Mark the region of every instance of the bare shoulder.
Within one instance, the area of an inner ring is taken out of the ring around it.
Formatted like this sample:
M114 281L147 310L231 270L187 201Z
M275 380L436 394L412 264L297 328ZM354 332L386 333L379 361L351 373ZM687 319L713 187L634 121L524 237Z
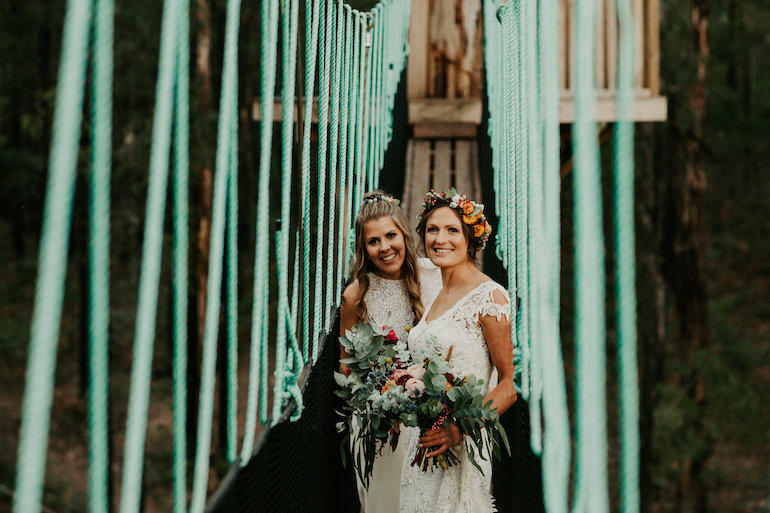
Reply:
M358 280L354 280L344 289L342 300L343 306L346 302L348 305L352 305L356 300L358 296L360 288Z

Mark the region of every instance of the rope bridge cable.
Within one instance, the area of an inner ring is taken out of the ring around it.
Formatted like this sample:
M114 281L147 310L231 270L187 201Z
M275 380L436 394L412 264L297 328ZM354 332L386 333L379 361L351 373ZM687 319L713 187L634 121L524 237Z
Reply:
M488 127L491 142L496 208L501 216L496 250L522 298L519 324L512 337L523 349L521 387L531 406L533 448L539 451L542 433L542 464L545 501L547 512L569 511L570 440L565 381L559 334L560 301L558 61L558 3L554 0L541 0L534 5L519 1L484 1L486 82L491 114ZM575 489L573 511L608 511L605 386L605 343L603 237L601 217L601 189L595 111L594 73L596 1L577 2L574 38L576 81L574 95L576 114L574 146L576 305L577 380ZM614 148L614 187L613 202L616 257L616 278L622 463L621 476L622 510L638 512L638 408L633 239L633 127L629 113L633 83L634 25L628 0L617 0L620 40L618 56L618 124ZM498 26L492 13L499 14ZM515 197L515 206L506 203Z
M227 460L246 466L253 459L257 422L277 428L285 410L299 420L304 402L298 373L322 354L321 338L332 326L329 311L338 302L349 265L355 209L366 187L375 186L392 131L393 102L407 51L410 0L385 0L365 15L338 0L315 0L305 4L305 98L301 161L295 165L293 143L299 0L262 2L260 97L262 109L255 251L248 394L242 446L238 452L237 401L238 51L240 0L228 0L220 106L197 441L190 511L204 511L208 481L223 262L226 258L227 364ZM571 450L559 325L559 215L557 1L541 0L536 4L508 2L495 18L500 1L484 0L485 52L496 201L501 223L496 248L521 299L512 340L522 351L522 391L530 400L533 448L542 452L546 507L551 512L567 511ZM42 490L75 171L89 41L93 37L93 67L90 332L91 384L89 396L91 511L106 511L107 337L109 310L109 179L111 159L112 0L68 0L39 265L38 290L35 301L20 442L15 512L38 511ZM174 457L174 512L186 512L185 403L188 230L188 176L189 0L168 0L164 3L146 214L120 502L121 512L139 511L157 305L169 157L173 130ZM603 263L600 191L592 77L594 2L585 1L576 8L576 67L575 182L578 387L575 511L607 511ZM620 35L614 202L620 377L623 511L638 511L638 448L633 239L633 132L629 114L633 71L633 24L628 0L617 0ZM270 256L272 222L264 222L264 212L271 212L269 188L272 163L281 160L281 222L274 255ZM280 155L273 155L271 142L280 20L283 106ZM268 334L275 330L275 374L272 413L268 404ZM318 147L312 153L313 98L318 77ZM267 273L271 260L277 264L278 294L271 296ZM299 197L299 223L292 224L292 197ZM269 302L279 303L275 325L270 325ZM311 246L314 212L316 251ZM291 191L298 175L299 191Z
M262 2L260 98L263 106L273 105L281 21L281 39L283 120L280 155L272 152L273 110L265 107L261 121L257 200L259 209L256 232L250 354L245 426L240 434L237 426L238 296L238 45L241 0L228 0L218 130L207 292L195 458L190 490L187 483L186 436L187 310L189 241L189 0L165 0L163 9L144 232L119 510L130 513L140 509L162 252L165 203L169 183L173 190L172 318L173 328L173 510L178 513L189 510L200 513L206 507L222 286L225 281L227 394L225 457L246 466L253 457L258 423L268 432L290 408L296 421L301 413L300 372L321 355L321 345L333 323L329 314L339 299L348 268L346 244L365 185L376 184L392 131L392 102L406 60L409 0L384 0L366 15L337 0L316 0L305 3L305 109L301 163L292 161L293 108L300 0ZM68 0L40 252L38 286L33 319L20 441L15 512L39 511L42 491L70 221L90 37L93 42L91 241L89 426L91 439L89 500L91 512L107 511L107 457L109 273L113 0ZM263 213L271 211L269 188L272 163L281 160L281 227L276 235ZM274 352L276 360L272 413L268 404L268 343L270 330L276 334ZM312 109L316 75L319 82L319 144L315 153L311 144L313 127ZM299 175L300 225L292 224L292 181ZM272 261L277 264L279 293L272 296L266 271ZM271 325L269 304L278 301L279 315ZM312 213L316 214L316 248L312 248ZM275 255L270 255L270 236L278 237ZM317 165L318 178L310 176Z

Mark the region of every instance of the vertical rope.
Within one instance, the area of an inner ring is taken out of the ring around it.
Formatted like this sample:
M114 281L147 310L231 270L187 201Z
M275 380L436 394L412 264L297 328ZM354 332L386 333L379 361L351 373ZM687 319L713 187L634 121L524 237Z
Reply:
M543 110L544 217L546 238L543 256L545 261L543 289L546 316L541 321L543 336L542 341L544 442L542 459L543 471L544 498L547 511L554 513L566 513L568 509L568 500L571 445L564 370L559 332L560 302L560 185L558 92L558 15L559 4L557 0L543 0L539 14L539 41L541 49L541 79Z
M52 140L52 148L48 164L49 174L38 263L38 273L23 405L14 502L14 513L37 513L40 509L56 361L56 346L59 333L73 193L77 159L87 58L88 40L92 6L90 0L69 0L66 9Z
M331 58L332 64L332 74L330 88L331 93L330 118L331 142L329 155L330 161L329 168L330 172L329 189L329 212L337 212L336 199L341 189L338 185L340 175L338 165L338 148L340 117L340 109L342 74L342 63L344 48L343 41L345 30L343 4L341 0L336 0L336 17L332 14L333 31L335 35ZM339 286L340 281L339 272L336 265L335 250L336 235L341 229L340 216L330 216L329 224L327 266L327 296L333 304L338 304L340 291ZM335 269L338 277L334 281ZM335 232L335 218L338 222Z
M520 127L527 135L526 153L527 157L527 232L528 242L526 247L527 257L526 265L528 280L527 286L528 306L528 336L530 351L530 388L529 407L531 423L531 443L533 451L539 455L542 451L541 407L542 387L542 338L539 329L538 321L543 315L538 287L542 251L543 219L542 133L537 64L538 60L537 45L537 5L529 2L523 2L522 28L524 53L523 62L525 70L524 91L526 106L523 110L526 114L527 122Z
M109 507L108 488L109 464L108 417L109 329L109 256L110 234L110 191L112 119L113 29L114 4L112 0L102 0L97 2L94 20L92 74L93 95L92 102L92 147L90 211L90 268L91 278L89 284L90 308L89 325L89 367L90 371L89 396L89 433L90 437L89 458L89 500L91 512L106 513Z
M313 103L315 83L319 25L319 3L323 0L315 0L305 4L305 102L302 153L302 186L301 214L303 260L303 295L302 306L303 310L302 321L303 353L305 362L310 362L310 344L313 337L310 327L310 224L310 140L312 125Z
M577 456L575 512L605 513L608 509L606 462L607 451L606 442L605 376L606 370L605 340L604 245L602 230L601 192L597 130L595 121L594 58L595 28L597 13L597 1L586 0L575 4L575 28L574 46L575 79L574 96L576 119L574 126L575 264L575 296L577 399Z
M314 307L314 330L311 334L315 341L313 348L312 362L317 360L322 335L327 330L329 297L323 289L325 269L329 274L332 270L324 265L324 229L326 217L326 180L328 153L329 115L329 84L333 13L331 0L322 0L319 4L320 14L319 38L320 44L319 64L320 68L319 77L319 112L318 135L318 193L317 212L315 274ZM325 251L329 252L331 248L327 246ZM328 229L332 232L331 221Z
M229 121L231 134L229 140L227 207L226 233L227 263L227 344L227 402L226 406L227 422L226 454L229 463L233 463L237 457L237 410L238 388L238 197L237 98L237 93L232 96L232 110L234 114Z
M351 12L352 32L353 36L348 45L352 52L349 96L350 110L347 125L348 150L347 155L348 163L345 188L346 196L346 210L345 227L341 234L343 238L342 263L343 275L346 279L350 273L349 265L351 261L351 233L357 208L355 201L354 189L358 172L358 157L359 148L357 136L358 122L359 71L361 51L360 39L361 27L358 12Z
M287 0L282 5L282 102L283 106L281 164L281 229L278 235L276 262L284 263L289 261L289 240L291 216L292 162L293 150L294 98L295 94L298 0ZM286 397L285 390L287 343L287 320L289 316L288 291L288 273L284 265L278 265L278 317L276 347L276 357L273 411L273 426L281 416L283 402Z
M218 127L216 165L212 206L211 248L208 272L207 297L203 346L197 442L190 513L200 513L204 511L209 469L217 345L220 311L220 301L228 187L228 181L233 179L234 171L237 165L233 160L233 119L237 117L236 107L238 90L237 55L241 0L228 0L227 7L224 58Z
M269 184L273 127L273 111L274 91L276 76L276 56L278 0L267 0L262 3L261 22L261 69L260 90L262 110L262 118L260 126L260 157L259 164L256 233L256 243L253 276L254 276L249 380L245 429L241 455L242 465L251 457L256 431L257 410L260 406L260 422L265 423L267 419L267 360L268 356L266 331L263 327L268 324L269 314L267 302L268 276L264 271L268 264L270 220L264 218L264 212L270 212Z
M340 214L338 224L337 257L337 279L336 290L338 299L341 292L344 277L344 262L346 255L346 248L345 244L348 225L347 224L349 204L347 198L348 148L349 123L350 87L350 74L352 63L352 39L353 29L351 8L345 3L343 10L345 18L345 39L343 39L343 49L344 55L342 73L340 148L339 160L341 169L339 177L338 192L340 204L339 208Z
M620 398L622 501L622 512L627 513L637 513L639 509L639 399L636 355L637 351L636 328L635 253L634 232L634 171L633 167L634 157L633 122L631 111L634 74L635 36L633 15L630 3L626 0L616 0L620 34L618 57L618 119L615 138L614 185L615 239L616 251L615 270L616 276L618 347L618 363Z
M187 471L187 439L186 435L187 425L187 366L188 266L189 152L189 0L180 0L177 21L176 63L177 67L174 144L174 201L173 308L173 338L174 349L173 360L173 482L174 513L186 513L187 491L186 475Z
M167 190L169 152L171 133L174 81L176 22L179 17L179 3L175 0L167 0L164 4L163 11L159 68L156 90L156 103L150 161L150 172L145 219L145 226L135 335L125 445L120 507L121 513L135 513L139 511L140 503L144 447L150 387L162 245L164 212Z

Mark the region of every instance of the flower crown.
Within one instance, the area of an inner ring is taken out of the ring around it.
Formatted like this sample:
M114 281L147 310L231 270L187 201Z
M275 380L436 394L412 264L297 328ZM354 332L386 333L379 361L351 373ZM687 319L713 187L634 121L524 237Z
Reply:
M460 217L464 223L472 227L474 237L479 244L479 249L484 249L492 230L491 226L487 221L483 212L484 208L483 204L474 202L463 195L458 194L455 188L454 187L444 192L437 192L432 189L426 194L423 203L423 210L417 217L421 220L426 211L440 200L447 203L449 207L457 211Z
M363 199L363 203L364 205L375 202L380 201L386 201L397 206L400 205L400 200L396 199L389 195L378 194L374 194Z

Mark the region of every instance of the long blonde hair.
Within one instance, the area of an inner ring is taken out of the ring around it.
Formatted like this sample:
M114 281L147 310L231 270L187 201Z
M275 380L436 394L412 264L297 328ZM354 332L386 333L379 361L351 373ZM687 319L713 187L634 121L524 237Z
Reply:
M364 201L356 217L355 230L355 253L354 278L358 280L358 294L355 305L356 320L361 321L368 319L368 313L364 299L370 285L368 276L369 272L377 273L377 268L369 257L365 247L364 225L369 221L383 217L390 216L397 227L403 234L405 246L405 257L402 266L402 276L416 320L422 317L424 309L421 299L421 294L417 256L407 220L403 212L396 202L388 195L381 190L367 192L364 196Z

